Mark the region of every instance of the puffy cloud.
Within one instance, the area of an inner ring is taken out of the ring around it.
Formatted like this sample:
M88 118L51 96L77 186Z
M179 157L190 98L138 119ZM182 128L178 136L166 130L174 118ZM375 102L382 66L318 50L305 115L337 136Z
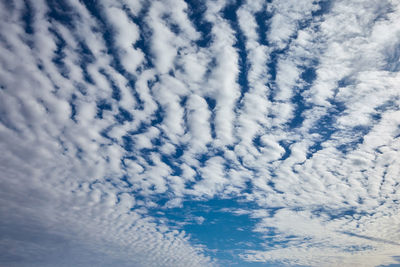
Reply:
M199 266L218 265L210 256L213 251L184 231L186 225L207 226L211 215L195 211L181 223L167 217L169 213L185 211L187 201L222 200L241 201L248 204L248 208L217 207L236 216L249 216L255 224L251 231L259 236L260 248L245 249L236 243L235 254L245 261L310 265L375 266L394 263L398 250L400 157L399 66L400 7L396 1L356 1L338 0L333 2L299 1L295 4L284 1L244 1L240 4L227 1L205 1L200 3L178 0L156 1L19 1L0 3L0 149L0 215L1 219L0 264L14 266ZM209 202L204 202L205 212L215 207Z

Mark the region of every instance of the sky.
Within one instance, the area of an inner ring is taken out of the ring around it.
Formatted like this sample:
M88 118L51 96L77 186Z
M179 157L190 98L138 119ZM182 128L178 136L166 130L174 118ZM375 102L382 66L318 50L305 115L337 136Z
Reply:
M0 267L117 266L126 267L287 266L335 266L400 267L400 1L394 0L126 0L1 0L0 7Z

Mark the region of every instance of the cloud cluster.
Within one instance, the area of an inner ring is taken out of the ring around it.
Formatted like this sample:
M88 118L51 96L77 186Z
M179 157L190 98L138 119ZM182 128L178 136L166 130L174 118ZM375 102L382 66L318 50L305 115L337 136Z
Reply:
M400 167L400 73L400 6L396 1L348 0L322 1L301 0L294 4L287 1L187 1L181 0L155 1L26 1L0 2L0 148L0 215L1 219L0 263L9 266L200 266L217 265L205 247L193 244L188 234L151 212L183 208L184 201L238 198L253 205L247 210L232 210L233 214L245 214L257 222L252 230L262 236L264 249L241 250L240 257L245 261L296 264L314 266L328 265L371 266L394 263L399 247ZM199 216L187 219L202 224L209 218Z

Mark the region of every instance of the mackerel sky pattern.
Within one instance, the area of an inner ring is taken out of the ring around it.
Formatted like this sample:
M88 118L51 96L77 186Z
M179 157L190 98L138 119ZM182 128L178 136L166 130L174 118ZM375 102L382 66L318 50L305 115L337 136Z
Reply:
M396 0L112 0L1 0L0 8L0 266L166 266L400 266L400 3Z

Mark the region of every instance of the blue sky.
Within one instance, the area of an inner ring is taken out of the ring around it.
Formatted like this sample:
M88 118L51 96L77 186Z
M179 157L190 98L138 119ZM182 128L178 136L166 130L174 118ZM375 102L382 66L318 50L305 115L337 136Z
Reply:
M400 4L393 0L320 0L285 1L281 0L149 0L15 0L0 2L0 219L0 266L9 266L351 266L400 266L400 245Z

